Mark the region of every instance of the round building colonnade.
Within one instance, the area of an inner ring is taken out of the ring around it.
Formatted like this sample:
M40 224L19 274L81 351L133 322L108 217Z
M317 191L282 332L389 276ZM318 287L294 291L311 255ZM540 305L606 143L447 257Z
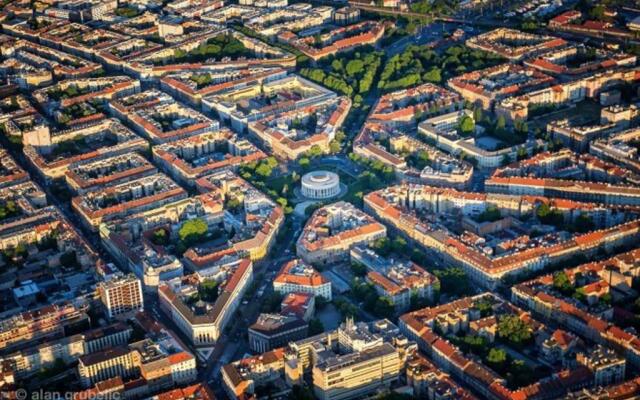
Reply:
M301 180L301 191L303 196L312 199L328 199L339 195L341 190L340 187L340 180L338 175L332 172L319 170L317 171L310 172L304 175Z

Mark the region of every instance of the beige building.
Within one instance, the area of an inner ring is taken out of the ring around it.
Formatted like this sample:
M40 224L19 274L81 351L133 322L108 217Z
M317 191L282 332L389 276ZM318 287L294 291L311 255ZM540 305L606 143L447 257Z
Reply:
M311 264L326 264L348 259L350 249L355 245L369 243L386 236L386 228L369 215L356 208L352 204L341 201L324 207L316 211L309 220L297 242L297 255L305 261Z
M594 375L594 383L598 386L606 386L622 382L625 378L626 364L625 358L619 355L614 350L599 345L589 353L577 353L576 358L577 362L585 366L591 370Z
M119 274L110 277L99 285L98 289L102 303L106 310L108 318L113 318L122 315L126 316L136 312L144 310L144 304L141 281L132 274L126 276Z
M118 376L125 378L133 376L136 370L132 351L126 347L122 346L113 348L104 351L91 354L81 357L78 364L78 373L81 383L84 387L88 387L98 382Z
M223 279L226 283L214 303L200 300L194 303L190 301L198 292L199 283L194 275L175 279L162 283L158 288L158 294L161 308L170 316L172 320L194 345L211 345L216 343L225 327L238 307L247 288L253 280L253 263L248 259L242 259L232 266L228 272L219 274L218 279Z
M401 363L399 354L390 343L384 343L383 345L357 353L353 353L342 356L332 357L321 361L314 366L312 374L314 385L314 393L319 400L339 400L355 398L372 392L382 387L386 387L399 378Z
M308 293L317 296L321 296L330 301L332 297L331 286L331 282L326 279L311 266L305 263L301 260L296 259L288 262L283 266L273 282L274 291L284 294L291 293Z

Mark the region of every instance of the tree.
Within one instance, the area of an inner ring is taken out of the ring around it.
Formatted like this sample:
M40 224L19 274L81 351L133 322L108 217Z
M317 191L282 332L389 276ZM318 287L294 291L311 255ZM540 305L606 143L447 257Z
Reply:
M604 20L605 18L606 7L602 4L599 4L595 6L590 10L589 15L592 19L599 20Z
M273 169L277 167L278 166L278 162L276 158L272 156L268 157L267 157L265 161L268 166Z
M266 178L267 177L271 176L272 172L272 168L267 164L266 163L262 163L256 168L255 172L259 175Z
M493 222L499 220L501 217L501 213L499 209L495 206L493 205L489 205L476 219L476 221L480 223L485 222Z
M156 230L153 233L151 240L154 244L159 245L167 245L168 243L168 237L167 232L164 228L160 228Z
M391 244L388 238L384 237L382 238L376 239L373 243L371 247L375 250L374 251L384 257L388 256L390 254L391 250Z
M241 207L241 203L238 197L235 196L231 196L227 194L225 197L225 204L224 208L227 210L233 210L231 211L237 210Z
M500 318L497 331L500 338L509 342L513 345L520 348L529 343L533 336L531 328L516 315L505 315Z
M424 74L423 79L428 82L435 83L440 83L442 80L441 71L438 67L433 67L431 70Z
M508 154L504 154L501 161L501 165L504 166L505 166L511 163L511 159L509 155Z
M505 350L498 348L492 348L489 352L486 359L487 363L491 365L495 369L499 371L503 370L507 361L507 354Z
M481 122L483 119L483 112L481 107L477 106L474 109L474 121L477 122Z
M481 315L483 318L488 316L492 314L493 312L493 303L489 301L485 300L481 300L475 304L475 306L479 311Z
M482 336L466 335L462 340L460 346L465 352L469 351L479 356L484 356L487 354L488 340Z
M178 235L181 242L187 246L191 245L201 240L207 233L208 227L205 221L201 218L196 218L184 222L178 232Z
M323 152L319 145L313 145L308 152L308 156L311 158L315 158L321 156Z
M584 290L585 289L581 287L577 289L576 290L572 297L579 301L584 302L582 303L586 302L586 294Z
M341 59L334 59L331 64L332 69L337 72L341 72L343 69L343 64Z
M309 166L310 165L310 161L308 157L301 157L298 161L299 166L306 170Z
M399 236L397 236L391 243L391 247L393 251L394 252L400 254L404 254L407 249L407 241L403 238Z
M574 229L576 232L583 233L591 231L595 228L595 225L592 218L585 213L581 213L576 219L574 225Z
M1 201L0 202L0 220L14 216L20 213L19 209L16 204L13 200L9 200L5 202Z
M564 218L563 214L559 210L551 208L547 203L543 203L536 209L536 214L541 223L556 226L560 226L564 224Z
M78 266L77 253L73 250L63 253L60 257L60 263L64 266L70 268L74 268Z
M394 317L395 313L395 308L390 298L385 296L381 296L376 300L373 312L380 317L390 319Z
M496 131L504 131L506 127L506 120L504 116L500 115L497 120L496 123L496 128L495 126Z
M467 275L460 267L449 267L442 270L436 270L434 273L440 280L442 291L455 295L463 295L470 292L470 287Z
M266 300L262 302L261 308L262 312L269 313L277 311L280 307L284 296L280 292L273 291Z
M518 161L523 160L528 157L528 154L525 148L524 147L520 147L517 151L517 157L516 157Z
M420 150L411 154L407 157L407 161L409 165L421 171L427 166L431 164L430 157L428 152L424 150Z
M198 289L199 298L206 302L215 302L218 296L219 292L219 283L214 280L208 280L201 283Z
M288 396L288 400L314 400L315 398L312 391L306 387L302 387L299 385L294 385L291 391ZM311 322L309 330L311 331Z
M363 60L355 59L348 62L346 67L346 71L348 75L353 76L360 74L363 70L364 66Z
M288 203L287 199L283 198L284 197L279 197L276 201L282 208L286 208L288 204Z
M474 132L475 128L475 124L473 118L472 118L468 116L465 116L460 120L459 127L460 130L463 135L468 135Z
M366 266L358 262L352 260L351 265L351 270L355 276L362 277L366 275L367 271L367 270Z
M553 286L561 292L566 295L571 295L574 290L574 285L573 285L564 271L558 271L553 276Z

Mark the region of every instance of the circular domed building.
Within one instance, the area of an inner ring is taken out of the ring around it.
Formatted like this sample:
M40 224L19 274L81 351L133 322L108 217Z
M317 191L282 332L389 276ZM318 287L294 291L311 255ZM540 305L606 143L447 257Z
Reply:
M334 197L340 194L340 180L338 175L332 172L319 170L307 173L301 178L302 186L302 195L308 198L315 199L326 199Z

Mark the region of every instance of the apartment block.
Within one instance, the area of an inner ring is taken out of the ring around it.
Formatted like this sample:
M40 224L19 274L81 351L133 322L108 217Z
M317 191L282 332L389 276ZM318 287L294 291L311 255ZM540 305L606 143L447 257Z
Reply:
M301 259L310 264L325 265L342 260L348 260L350 249L359 244L366 244L386 236L386 228L369 215L357 209L349 203L340 201L323 207L315 211L305 226L296 244L297 254Z
M162 144L167 142L200 134L214 132L219 129L219 123L194 110L183 106L165 93L154 89L125 97L109 103L109 108L115 115L131 124L137 132L155 144Z
M74 197L71 202L73 210L80 216L83 223L92 230L97 231L101 223L117 219L125 218L133 214L150 210L183 199L187 197L187 192L166 176L160 173L141 178L110 187L102 188L91 191L81 196Z
M257 148L249 141L238 136L226 128L220 130L189 137L153 147L153 158L159 163L178 181L190 186L195 186L196 180L207 175L226 169L236 170L242 165L251 163L266 158L266 154Z
M190 300L194 294L198 294L199 286L204 280L193 275L174 279L160 284L158 291L161 307L190 340L196 346L215 344L239 305L246 290L253 280L253 265L249 259L241 259L230 264L225 265L223 269L214 275L206 278L213 279L224 284L218 296L214 302L199 300L194 303Z
M112 318L126 317L137 312L144 311L144 303L142 287L140 280L132 274L126 276L119 274L112 274L103 282L99 283L98 290L102 303L107 312L107 317Z
M332 297L331 286L331 282L326 279L311 266L301 260L297 259L288 262L283 265L273 281L274 290L282 294L293 293L308 293L317 296L321 296L326 300L330 301Z

